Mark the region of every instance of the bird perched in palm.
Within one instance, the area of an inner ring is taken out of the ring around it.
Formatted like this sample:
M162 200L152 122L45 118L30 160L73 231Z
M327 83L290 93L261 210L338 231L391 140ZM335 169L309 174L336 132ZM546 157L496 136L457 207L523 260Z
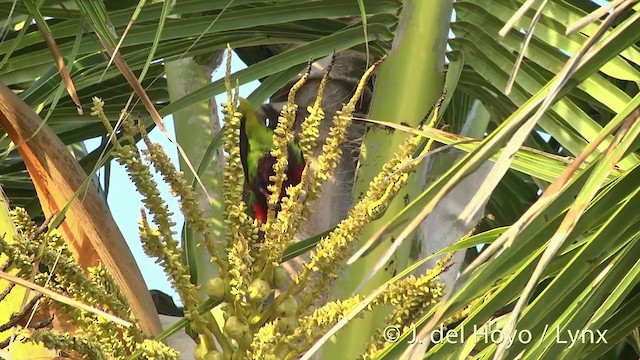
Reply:
M270 154L274 148L273 137L274 130L267 124L267 119L271 120L271 126L277 121L278 112L269 105L265 105L258 111L245 99L241 98L238 110L242 115L240 131L240 154L245 176L245 183L248 190L248 198L247 202L252 215L262 223L267 222L268 200L271 195L268 187L274 183L269 179L275 175L273 166L278 160ZM288 165L286 171L286 180L283 184L279 199L284 198L286 189L290 186L294 186L300 183L305 164L300 147L294 143L289 143L288 148ZM276 214L280 209L279 204L276 209Z

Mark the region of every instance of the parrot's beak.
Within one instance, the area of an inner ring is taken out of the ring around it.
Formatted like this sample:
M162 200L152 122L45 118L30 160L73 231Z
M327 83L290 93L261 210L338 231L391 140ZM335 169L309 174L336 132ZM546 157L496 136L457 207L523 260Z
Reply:
M263 120L266 126L272 129L276 127L278 120L280 114L285 103L281 102L282 103L272 103L264 104L259 107L256 112L259 119Z

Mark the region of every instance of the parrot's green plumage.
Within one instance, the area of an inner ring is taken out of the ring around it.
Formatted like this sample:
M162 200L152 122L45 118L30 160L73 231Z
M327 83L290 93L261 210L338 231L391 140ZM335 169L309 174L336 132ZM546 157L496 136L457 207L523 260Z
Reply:
M275 147L273 140L273 130L269 127L256 109L245 99L241 98L238 110L242 115L240 134L240 153L247 186L250 192L249 197L250 208L258 220L263 223L267 220L267 202L270 195L267 187L271 184L270 177L274 175L273 165L277 161L270 153ZM301 150L297 144L291 143L288 148L288 167L286 171L287 179L282 187L280 198L284 197L286 188L300 183L303 170L305 166Z

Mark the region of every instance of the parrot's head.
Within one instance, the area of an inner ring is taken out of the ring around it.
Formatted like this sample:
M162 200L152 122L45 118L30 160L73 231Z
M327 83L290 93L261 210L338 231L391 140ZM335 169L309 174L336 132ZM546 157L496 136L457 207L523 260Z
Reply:
M254 216L262 223L266 221L268 206L268 200L271 195L269 188L272 183L271 179L275 174L273 166L277 160L270 153L275 147L273 143L273 130L270 126L275 126L279 113L272 105L266 104L257 109L253 107L249 101L241 98L239 104L238 110L242 115L240 133L240 153L245 176L245 185L249 192L248 201ZM286 171L287 179L283 184L279 199L285 196L288 186L294 186L300 183L305 165L300 148L297 144L291 143L288 147L288 166ZM276 212L281 208L277 205Z
M244 98L239 98L238 112L242 113L243 119L244 122L249 117L253 117L257 116L257 112L253 105L246 99Z

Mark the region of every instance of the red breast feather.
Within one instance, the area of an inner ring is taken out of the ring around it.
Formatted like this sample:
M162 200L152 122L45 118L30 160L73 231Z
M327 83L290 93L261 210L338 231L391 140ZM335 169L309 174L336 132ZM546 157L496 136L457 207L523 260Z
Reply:
M270 155L262 158L258 161L257 177L255 187L256 200L253 205L255 217L262 223L266 222L268 208L267 203L270 193L268 189L269 185L274 184L269 180L272 176L276 176L273 167L277 159ZM301 181L305 165L304 161L295 161L298 157L294 156L292 147L289 147L289 165L286 172L287 178L282 187L279 199L280 202L286 195L286 189L290 186L297 186ZM276 214L281 210L280 203L276 208Z

